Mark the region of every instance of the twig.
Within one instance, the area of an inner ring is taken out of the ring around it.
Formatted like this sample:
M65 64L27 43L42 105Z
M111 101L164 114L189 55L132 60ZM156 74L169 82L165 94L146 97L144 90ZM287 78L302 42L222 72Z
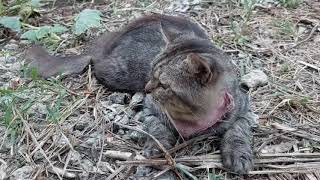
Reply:
M316 66L306 62L302 61L296 61L299 63L311 68L316 70L319 71L320 71L320 68Z
M56 167L54 167L52 163L48 157L47 156L45 152L42 148L41 146L32 132L31 129L28 124L20 113L20 112L15 109L15 111L18 115L23 123L23 126L24 124L26 130L30 136L32 140L36 145L36 146L40 148L39 149L41 153L48 162L52 169L56 174L58 177L58 178L62 180L62 177L59 175L60 173L56 171Z
M127 167L125 166L120 166L119 168L106 178L106 180L110 180L114 179L115 175L116 176Z
M121 124L122 123L114 122L116 124L125 128L140 132L141 133L147 135L153 139L157 144L160 149L165 153L165 156L169 162L169 166L170 165L174 167L175 166L175 162L169 153L161 143L152 135L140 129L133 127Z
M312 29L310 33L306 39L305 37L305 39L298 42L294 45L283 50L283 52L287 52L287 51L296 47L302 44L310 39L313 35L317 29L319 25L317 23Z
M110 150L107 151L103 153L104 155L105 156L109 158L111 158L123 160L130 160L131 156L132 158L133 153L129 152L125 152ZM133 158L137 160L141 160L145 159L144 157L140 155L137 155Z

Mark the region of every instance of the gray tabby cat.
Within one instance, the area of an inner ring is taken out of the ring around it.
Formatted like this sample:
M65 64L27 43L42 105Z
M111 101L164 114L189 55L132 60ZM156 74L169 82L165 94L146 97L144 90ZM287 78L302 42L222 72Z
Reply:
M188 18L175 16L153 14L144 16L135 20L125 27L116 32L107 33L98 39L86 56L63 57L54 57L47 54L43 49L36 47L30 50L27 57L31 66L38 68L39 75L46 77L56 75L62 72L68 74L81 72L90 62L93 66L95 76L99 81L111 90L135 92L143 91L147 93L144 106L146 130L155 137L168 149L174 146L179 136L186 140L204 133L214 133L221 137L221 151L223 165L232 172L243 174L247 173L253 166L253 154L251 146L251 125L254 120L254 114L250 112L248 95L240 89L238 80L234 66L223 52L212 45L212 43L202 28ZM145 155L149 157L160 152L152 139L148 139L145 146Z

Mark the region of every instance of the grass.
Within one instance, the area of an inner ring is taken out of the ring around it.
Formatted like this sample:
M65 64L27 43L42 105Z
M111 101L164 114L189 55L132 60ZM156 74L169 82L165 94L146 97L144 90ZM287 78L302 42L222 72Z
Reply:
M38 118L34 118L42 112L36 112L32 107L37 108L38 105L42 105L46 107L46 111L42 115L46 115L45 120L52 122L58 122L61 115L62 108L66 104L62 101L67 99L68 94L66 90L62 85L60 80L53 80L49 81L38 79L34 72L32 72L32 81L29 83L19 84L18 81L11 83L13 84L11 88L0 88L0 112L4 112L0 117L0 123L4 125L12 132L17 132L21 126L21 120L17 114L18 112L27 119L32 119L34 120Z
M293 22L287 19L275 19L272 24L275 29L276 27L277 32L277 36L283 38L281 39L288 38L292 38L296 36L296 30L295 26Z
M302 0L280 0L280 2L284 7L291 8L296 8L304 1Z
M252 15L253 15L253 11L256 3L256 0L242 0L243 9L244 11L243 10L244 14L243 12L243 18L245 21L245 22L249 21Z

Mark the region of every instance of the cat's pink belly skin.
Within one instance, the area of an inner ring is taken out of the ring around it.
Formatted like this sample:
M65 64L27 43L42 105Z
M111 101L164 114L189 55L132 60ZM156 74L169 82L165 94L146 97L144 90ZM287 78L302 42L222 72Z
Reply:
M218 122L221 121L223 116L234 107L233 98L227 91L224 91L224 96L221 96L218 107L214 107L211 112L208 112L208 114L202 118L193 122L187 121L178 121L172 122L179 133L183 138L188 138L194 134L198 133L207 129L213 126Z

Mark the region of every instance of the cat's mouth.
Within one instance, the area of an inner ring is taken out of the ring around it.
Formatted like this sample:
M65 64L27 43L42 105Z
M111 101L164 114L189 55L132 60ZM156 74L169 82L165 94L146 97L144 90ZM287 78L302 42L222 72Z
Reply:
M205 130L214 126L218 122L223 120L224 116L234 108L234 103L232 95L230 94L225 90L221 93L223 94L218 98L217 102L213 103L212 107L210 107L204 115L196 115L188 112L179 116L174 115L173 117L171 114L170 109L167 109L166 112L171 122L179 133L183 138L188 138L193 135L196 134L200 133Z

